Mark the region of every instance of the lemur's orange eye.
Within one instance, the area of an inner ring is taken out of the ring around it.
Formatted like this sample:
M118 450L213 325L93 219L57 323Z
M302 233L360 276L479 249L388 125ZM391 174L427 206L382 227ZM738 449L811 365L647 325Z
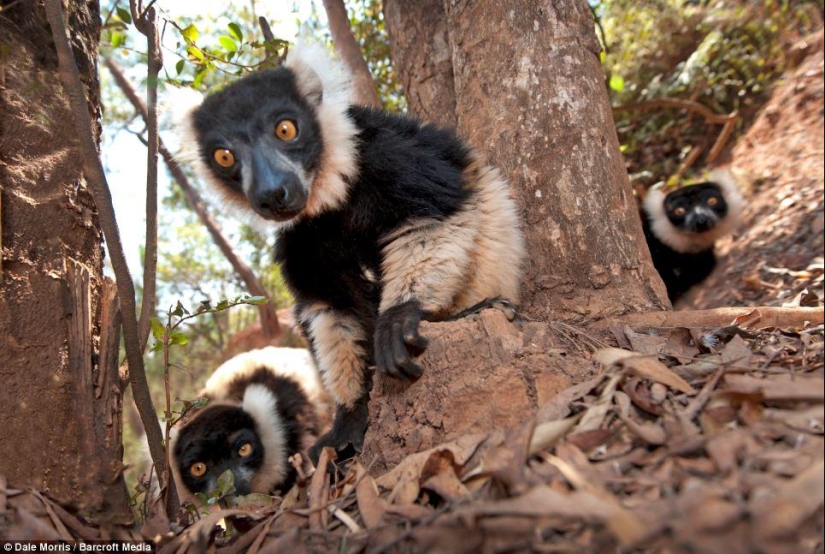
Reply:
M296 137L298 132L297 127L294 121L285 119L278 122L275 127L275 135L281 140L287 142L294 140Z
M234 155L230 150L226 149L216 149L213 154L213 158L221 167L228 168L232 167L235 163L235 159Z
M193 464L190 468L190 472L193 476L197 477L201 477L205 474L207 469L205 464L201 462L198 462Z
M719 199L715 197L711 197L706 200L706 204L711 207L712 207L718 204L719 200Z
M679 217L685 215L686 211L687 210L683 207L678 207L673 210L674 214Z
M238 453L238 455L242 457L248 457L252 452L252 445L249 443L245 443L239 448Z

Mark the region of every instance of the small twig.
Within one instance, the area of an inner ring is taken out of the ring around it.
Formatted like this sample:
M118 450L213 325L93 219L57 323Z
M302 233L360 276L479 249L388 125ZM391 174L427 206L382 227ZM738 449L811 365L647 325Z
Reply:
M706 404L722 376L725 372L725 367L720 367L711 378L705 384L698 395L690 401L688 405L683 411L685 418L690 421L694 419Z
M274 48L277 42L269 24L265 17L259 16L258 21L266 44L265 51L265 55L264 59L261 63L261 67L275 67L283 64L288 53L288 46L285 47L283 54L278 55Z

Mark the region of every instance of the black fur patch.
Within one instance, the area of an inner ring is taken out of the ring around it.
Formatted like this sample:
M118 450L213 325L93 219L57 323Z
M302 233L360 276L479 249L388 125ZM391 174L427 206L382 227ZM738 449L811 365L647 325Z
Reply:
M257 433L255 423L251 416L239 407L220 405L204 408L194 419L181 429L175 444L174 452L181 478L188 489L194 493L201 492L207 494L216 486L218 477L227 470L231 470L235 476L235 486L238 494L249 494L249 480L242 477L245 472L253 474L260 469L264 458L264 450ZM239 451L242 445L247 442L251 444L253 449L252 454L246 457L239 456ZM206 472L201 476L194 475L191 470L195 463L205 464Z
M322 152L320 131L313 106L299 95L292 72L284 68L278 68L259 71L216 93L209 95L193 114L193 120L200 147L200 154L205 164L212 169L216 176L236 191L241 191L241 166L250 160L250 151L253 145L278 150L310 172L318 170ZM295 120L299 133L295 140L286 143L275 137L275 125L283 119ZM217 164L212 154L218 148L226 148L233 152L236 162L232 168L224 168Z
M318 440L309 451L310 460L317 466L320 455L324 447L329 446L336 450L339 462L344 461L353 457L362 450L363 443L368 421L367 397L365 395L351 410L340 405L336 411L332 429Z
M687 253L679 252L671 248L658 239L651 229L649 218L644 210L640 210L644 233L654 266L665 284L670 302L674 303L685 294L688 290L708 277L716 266L716 258L713 247L696 253Z

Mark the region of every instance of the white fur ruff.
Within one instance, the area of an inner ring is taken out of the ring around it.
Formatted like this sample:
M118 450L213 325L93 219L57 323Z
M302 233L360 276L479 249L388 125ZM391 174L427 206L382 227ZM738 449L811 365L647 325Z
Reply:
M348 188L346 179L355 177L357 173L356 126L347 114L351 96L351 78L342 63L333 60L328 50L321 45L300 41L289 52L284 65L294 73L299 90L304 94L316 89L320 81L322 89L321 102L316 108L324 145L320 169L315 174L306 209L298 216L286 222L271 221L260 216L250 207L248 201L229 191L203 161L192 117L193 113L203 101L203 96L196 92L189 94L185 100L174 107L174 119L180 144L176 159L192 166L201 182L206 183L211 202L266 237L281 229L288 228L304 217L310 217L339 206L347 200Z
M673 225L665 212L664 203L665 195L661 187L657 186L650 189L643 202L643 206L648 216L653 234L666 245L678 252L685 253L695 253L712 248L716 240L735 231L740 226L743 207L743 199L730 173L725 171L718 171L711 174L708 180L719 184L724 198L728 205L727 216L712 229L704 233L696 233L684 232Z
M261 467L252 480L250 488L252 492L268 494L276 483L282 482L287 476L288 470L286 435L283 423L276 410L277 401L271 391L264 386L255 384L246 388L242 405L243 410L249 414L255 422L260 440L264 449L264 459Z
M264 367L274 374L293 379L302 389L312 405L321 410L328 409L330 401L309 351L305 348L268 347L247 351L228 360L216 369L206 383L200 394L218 401L226 400L226 392L229 385L235 379L247 376L259 368Z

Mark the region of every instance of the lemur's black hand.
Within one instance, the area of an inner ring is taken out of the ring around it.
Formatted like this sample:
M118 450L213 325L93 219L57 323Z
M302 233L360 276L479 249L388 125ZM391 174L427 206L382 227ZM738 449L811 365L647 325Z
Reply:
M316 444L308 450L309 456L313 463L317 465L323 447L330 446L336 450L339 463L353 457L362 450L364 436L367 428L368 418L367 398L365 397L356 403L354 407L350 408L338 406L334 419L332 429L317 440Z
M421 310L417 302L409 301L392 307L379 315L376 325L374 346L375 362L378 371L399 378L414 380L421 376L423 369L411 359L421 354L427 348L428 340L419 334L418 329L422 314Z

